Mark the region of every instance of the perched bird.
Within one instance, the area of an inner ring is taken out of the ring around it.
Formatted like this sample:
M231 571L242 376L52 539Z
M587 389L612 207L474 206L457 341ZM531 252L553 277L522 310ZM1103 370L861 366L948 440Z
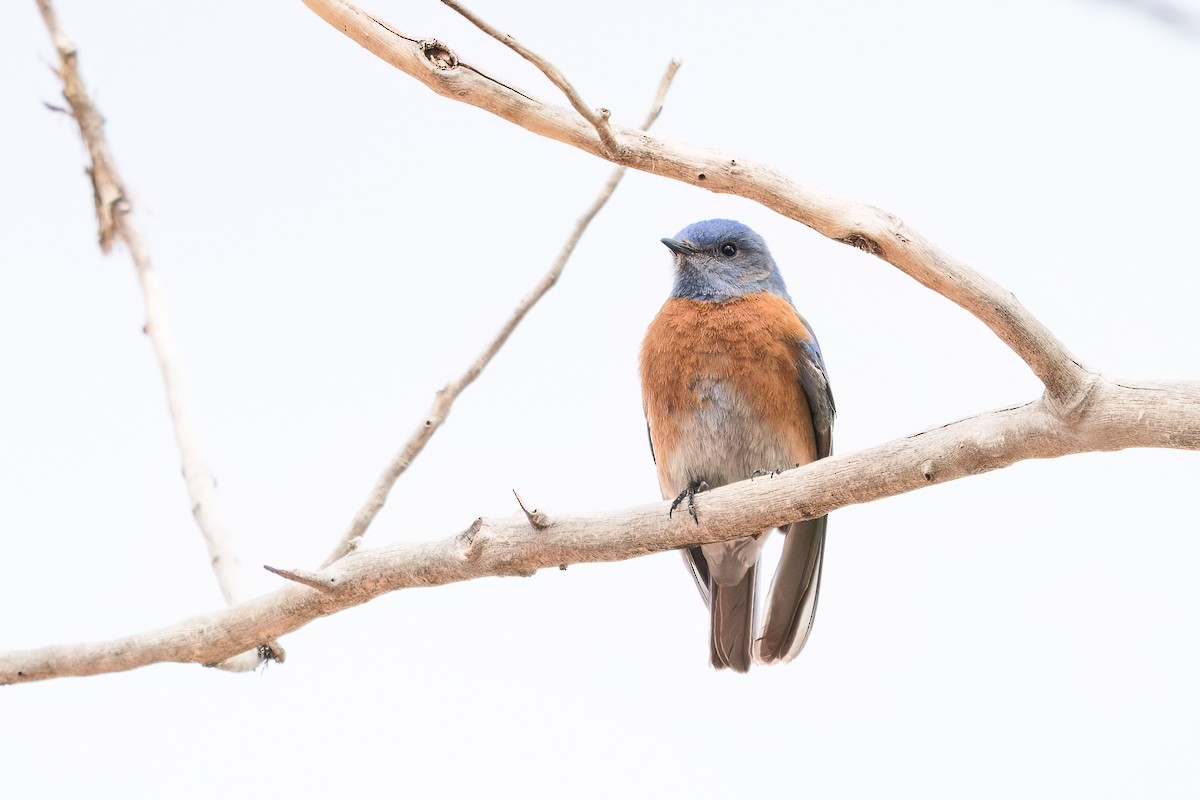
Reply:
M675 276L671 295L648 328L640 355L641 385L651 447L664 500L674 498L673 512L686 500L688 513L696 517L695 492L804 464L829 455L835 409L821 352L811 328L794 308L779 271L762 237L740 222L716 219L696 223L661 241L675 254ZM759 553L770 531L734 541L689 547L682 553L711 612L711 665L746 672L753 660L762 663L788 662L800 652L810 632L817 603L827 517L787 525L781 558L767 597L761 635L755 639L755 578Z

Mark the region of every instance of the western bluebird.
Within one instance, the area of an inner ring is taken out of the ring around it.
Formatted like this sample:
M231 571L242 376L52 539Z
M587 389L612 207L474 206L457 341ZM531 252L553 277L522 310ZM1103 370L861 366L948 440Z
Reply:
M794 308L778 269L762 237L743 224L729 220L700 221L661 241L675 254L675 276L672 294L650 325L642 345L640 367L644 408L662 496L675 499L673 511L685 498L694 518L693 494L700 491L829 456L835 409L820 348L810 327ZM711 665L746 672L752 659L760 663L788 662L799 653L809 634L816 609L827 517L787 525L781 558L767 597L761 635L755 640L755 575L759 553L770 531L742 539L687 548L682 553L711 612Z

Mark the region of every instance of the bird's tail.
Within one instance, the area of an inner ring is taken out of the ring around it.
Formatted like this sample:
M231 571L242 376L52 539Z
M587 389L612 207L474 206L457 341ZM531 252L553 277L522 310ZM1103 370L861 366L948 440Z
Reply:
M827 517L790 524L784 543L782 554L768 594L761 638L754 642L753 652L755 661L761 664L786 663L796 657L803 647L811 630L815 615L819 591Z
M752 662L751 654L754 626L753 618L756 568L752 566L737 584L720 585L710 578L709 606L711 614L711 663L716 669L729 668L739 672L747 672Z

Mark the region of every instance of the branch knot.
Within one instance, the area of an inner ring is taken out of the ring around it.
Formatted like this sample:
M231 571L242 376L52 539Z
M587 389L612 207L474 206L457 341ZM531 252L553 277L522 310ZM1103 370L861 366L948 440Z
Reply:
M468 529L457 536L454 542L461 558L469 563L476 561L479 557L482 549L482 539L481 535L485 520L481 516L472 523Z
M436 68L443 71L455 69L460 64L456 55L448 45L436 39L426 39L419 43L423 56Z
M843 243L849 245L880 258L886 258L883 248L878 242L871 238L860 232L854 232L837 240Z

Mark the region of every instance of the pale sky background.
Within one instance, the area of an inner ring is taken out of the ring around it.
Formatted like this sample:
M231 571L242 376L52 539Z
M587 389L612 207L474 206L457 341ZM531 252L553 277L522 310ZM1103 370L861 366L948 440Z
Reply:
M706 614L677 554L392 594L286 636L288 663L243 676L178 665L0 689L0 793L6 797L395 796L603 797L764 795L806 797L1195 797L1200 795L1200 497L1197 453L1133 451L1031 463L833 514L817 628L794 664L733 676L707 667ZM162 273L221 500L256 592L281 585L259 565L312 567L325 555L440 385L460 372L546 268L611 167L432 92L359 48L298 3L63 2L59 4ZM769 163L796 179L885 208L1017 294L1087 364L1119 378L1200 379L1195 306L1199 289L1200 41L1122 3L1093 0L556 4L477 1L475 10L561 66L588 100L637 125L669 57L685 61L655 132ZM583 240L564 277L460 402L369 532L369 545L449 537L478 516L513 513L512 489L548 511L617 509L658 499L635 378L639 338L669 289L671 257L658 240L699 219L728 215L750 224L769 241L798 306L820 334L840 410L834 449L844 453L1038 395L1040 387L1024 365L976 320L883 263L751 203L632 173ZM42 107L59 99L49 42L32 0L0 4L0 565L0 650L103 639L173 623L221 604L189 508L133 270L125 253L101 257L75 123ZM435 1L376 0L364 7L406 34L444 39L464 59L543 100L564 102L532 68Z

